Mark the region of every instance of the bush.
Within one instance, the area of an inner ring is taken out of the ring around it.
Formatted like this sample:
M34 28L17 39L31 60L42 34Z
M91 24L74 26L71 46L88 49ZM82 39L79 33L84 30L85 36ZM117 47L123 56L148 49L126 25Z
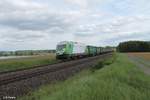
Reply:
M112 64L115 60L116 58L116 54L113 54L112 57L108 58L109 59L100 60L97 64L92 67L92 72L94 72L94 71L102 68L106 65L108 65Z

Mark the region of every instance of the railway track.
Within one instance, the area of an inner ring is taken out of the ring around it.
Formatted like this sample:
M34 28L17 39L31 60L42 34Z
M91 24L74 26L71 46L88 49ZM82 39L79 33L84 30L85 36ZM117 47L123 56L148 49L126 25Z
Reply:
M91 57L75 60L70 61L66 62L63 62L59 63L46 66L42 67L35 68L26 70L13 71L9 73L6 73L0 74L0 87L3 87L3 90L0 90L0 91L4 91L5 92L5 88L9 88L8 87L10 88L7 90L9 95L10 95L9 91L13 90L14 92L13 88L14 84L21 81L26 80L31 78L32 81L32 78L44 75L50 73L56 73L56 77L58 75L59 77L59 72L64 71L63 73L65 73L65 70L68 70L72 68L72 69L75 68L81 67L89 65L89 66L95 63L94 61L96 61L101 58L102 59L112 54L110 53L106 54L100 55L99 56ZM21 86L19 87L17 88L24 88ZM89 63L91 62L93 61L93 63ZM13 86L10 85L13 84ZM7 93L3 93L6 94L7 94ZM50 77L52 77L51 75ZM33 84L35 84L34 82ZM32 84L31 86L33 86ZM86 62L86 65L85 64ZM73 73L73 70L72 71ZM60 74L61 76L61 73Z

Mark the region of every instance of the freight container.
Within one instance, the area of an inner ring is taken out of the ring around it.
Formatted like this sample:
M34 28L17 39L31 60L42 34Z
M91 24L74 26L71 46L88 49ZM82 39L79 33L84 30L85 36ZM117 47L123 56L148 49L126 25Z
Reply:
M88 55L93 56L97 54L97 47L93 46L87 46L88 51Z

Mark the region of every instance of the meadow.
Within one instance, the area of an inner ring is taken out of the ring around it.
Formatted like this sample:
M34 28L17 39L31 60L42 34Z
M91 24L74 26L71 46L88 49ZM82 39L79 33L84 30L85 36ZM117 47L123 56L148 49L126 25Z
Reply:
M131 62L125 54L116 54L116 56L108 60L105 60L102 62L97 63L97 65L91 69L86 70L65 81L61 82L57 82L56 84L51 84L44 86L43 86L36 91L30 93L26 96L19 98L19 100L150 100L150 76L147 75L142 72L136 65Z
M37 67L35 66L50 64L56 62L55 55L56 54L47 54L45 55L38 55L29 57L21 58L10 59L6 59L0 60L0 72L8 71L13 70L25 68L29 68L34 66Z

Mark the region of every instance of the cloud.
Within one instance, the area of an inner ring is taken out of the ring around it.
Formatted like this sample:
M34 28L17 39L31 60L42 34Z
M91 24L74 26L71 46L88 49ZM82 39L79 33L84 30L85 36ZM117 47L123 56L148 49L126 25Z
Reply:
M1 40L0 41L1 45L0 43L0 50L19 50L20 48L23 49L48 49L52 48L50 49L54 49L56 48L56 44L60 41L65 41L66 39L72 41L70 40L74 40L72 38L72 34L52 34L48 32L44 31L24 31L11 28L6 29L2 30L0 32L1 33L0 36Z
M65 27L69 27L71 23L70 23L66 21L66 17L65 13L64 15L62 14L50 12L47 7L43 6L43 5L31 3L30 5L29 1L27 4L27 0L25 3L25 0L20 0L23 2L18 2L20 1L16 0L13 2L8 2L8 0L5 1L5 2L2 0L0 4L1 5L3 10L1 10L0 15L0 25L11 27L13 27L17 29L24 30L44 30L55 27L60 27L62 30ZM8 4L9 6L7 7L4 5Z
M73 11L67 12L59 12L51 11L45 4L41 4L34 2L31 0L1 0L0 3L0 7L1 5L2 9L0 9L0 39L1 37L0 44L0 50L11 49L11 50L22 49L30 49L30 48L34 49L34 48L38 49L51 48L55 48L57 42L62 40L72 40L72 34L69 34L74 25L76 17L81 16L79 15L75 15L79 12ZM43 44L45 45L40 45Z
M77 5L81 7L82 8L87 8L88 4L88 0L64 0L67 1L69 3Z
M150 4L145 0L132 0L134 1L126 0L125 1L119 0L71 0L40 0L34 1L36 0L1 0L0 3L1 8L0 11L0 50L32 49L44 49L55 48L57 43L60 41L67 40L82 42L86 44L97 45L97 46L102 45L116 45L122 40L135 39L148 40L150 31L150 13L148 9L150 8Z
M117 45L118 42L125 40L137 39L141 40L144 39L148 40L148 38L150 38L150 35L148 35L150 32L150 25L149 27L150 22L150 18L146 16L142 16L138 15L139 16L118 16L114 18L109 22L107 22L104 24L93 24L83 25L79 26L75 33L76 39L77 40L81 42L87 43L91 43L97 45L106 45L110 43L112 45ZM148 37L146 37L147 35Z

